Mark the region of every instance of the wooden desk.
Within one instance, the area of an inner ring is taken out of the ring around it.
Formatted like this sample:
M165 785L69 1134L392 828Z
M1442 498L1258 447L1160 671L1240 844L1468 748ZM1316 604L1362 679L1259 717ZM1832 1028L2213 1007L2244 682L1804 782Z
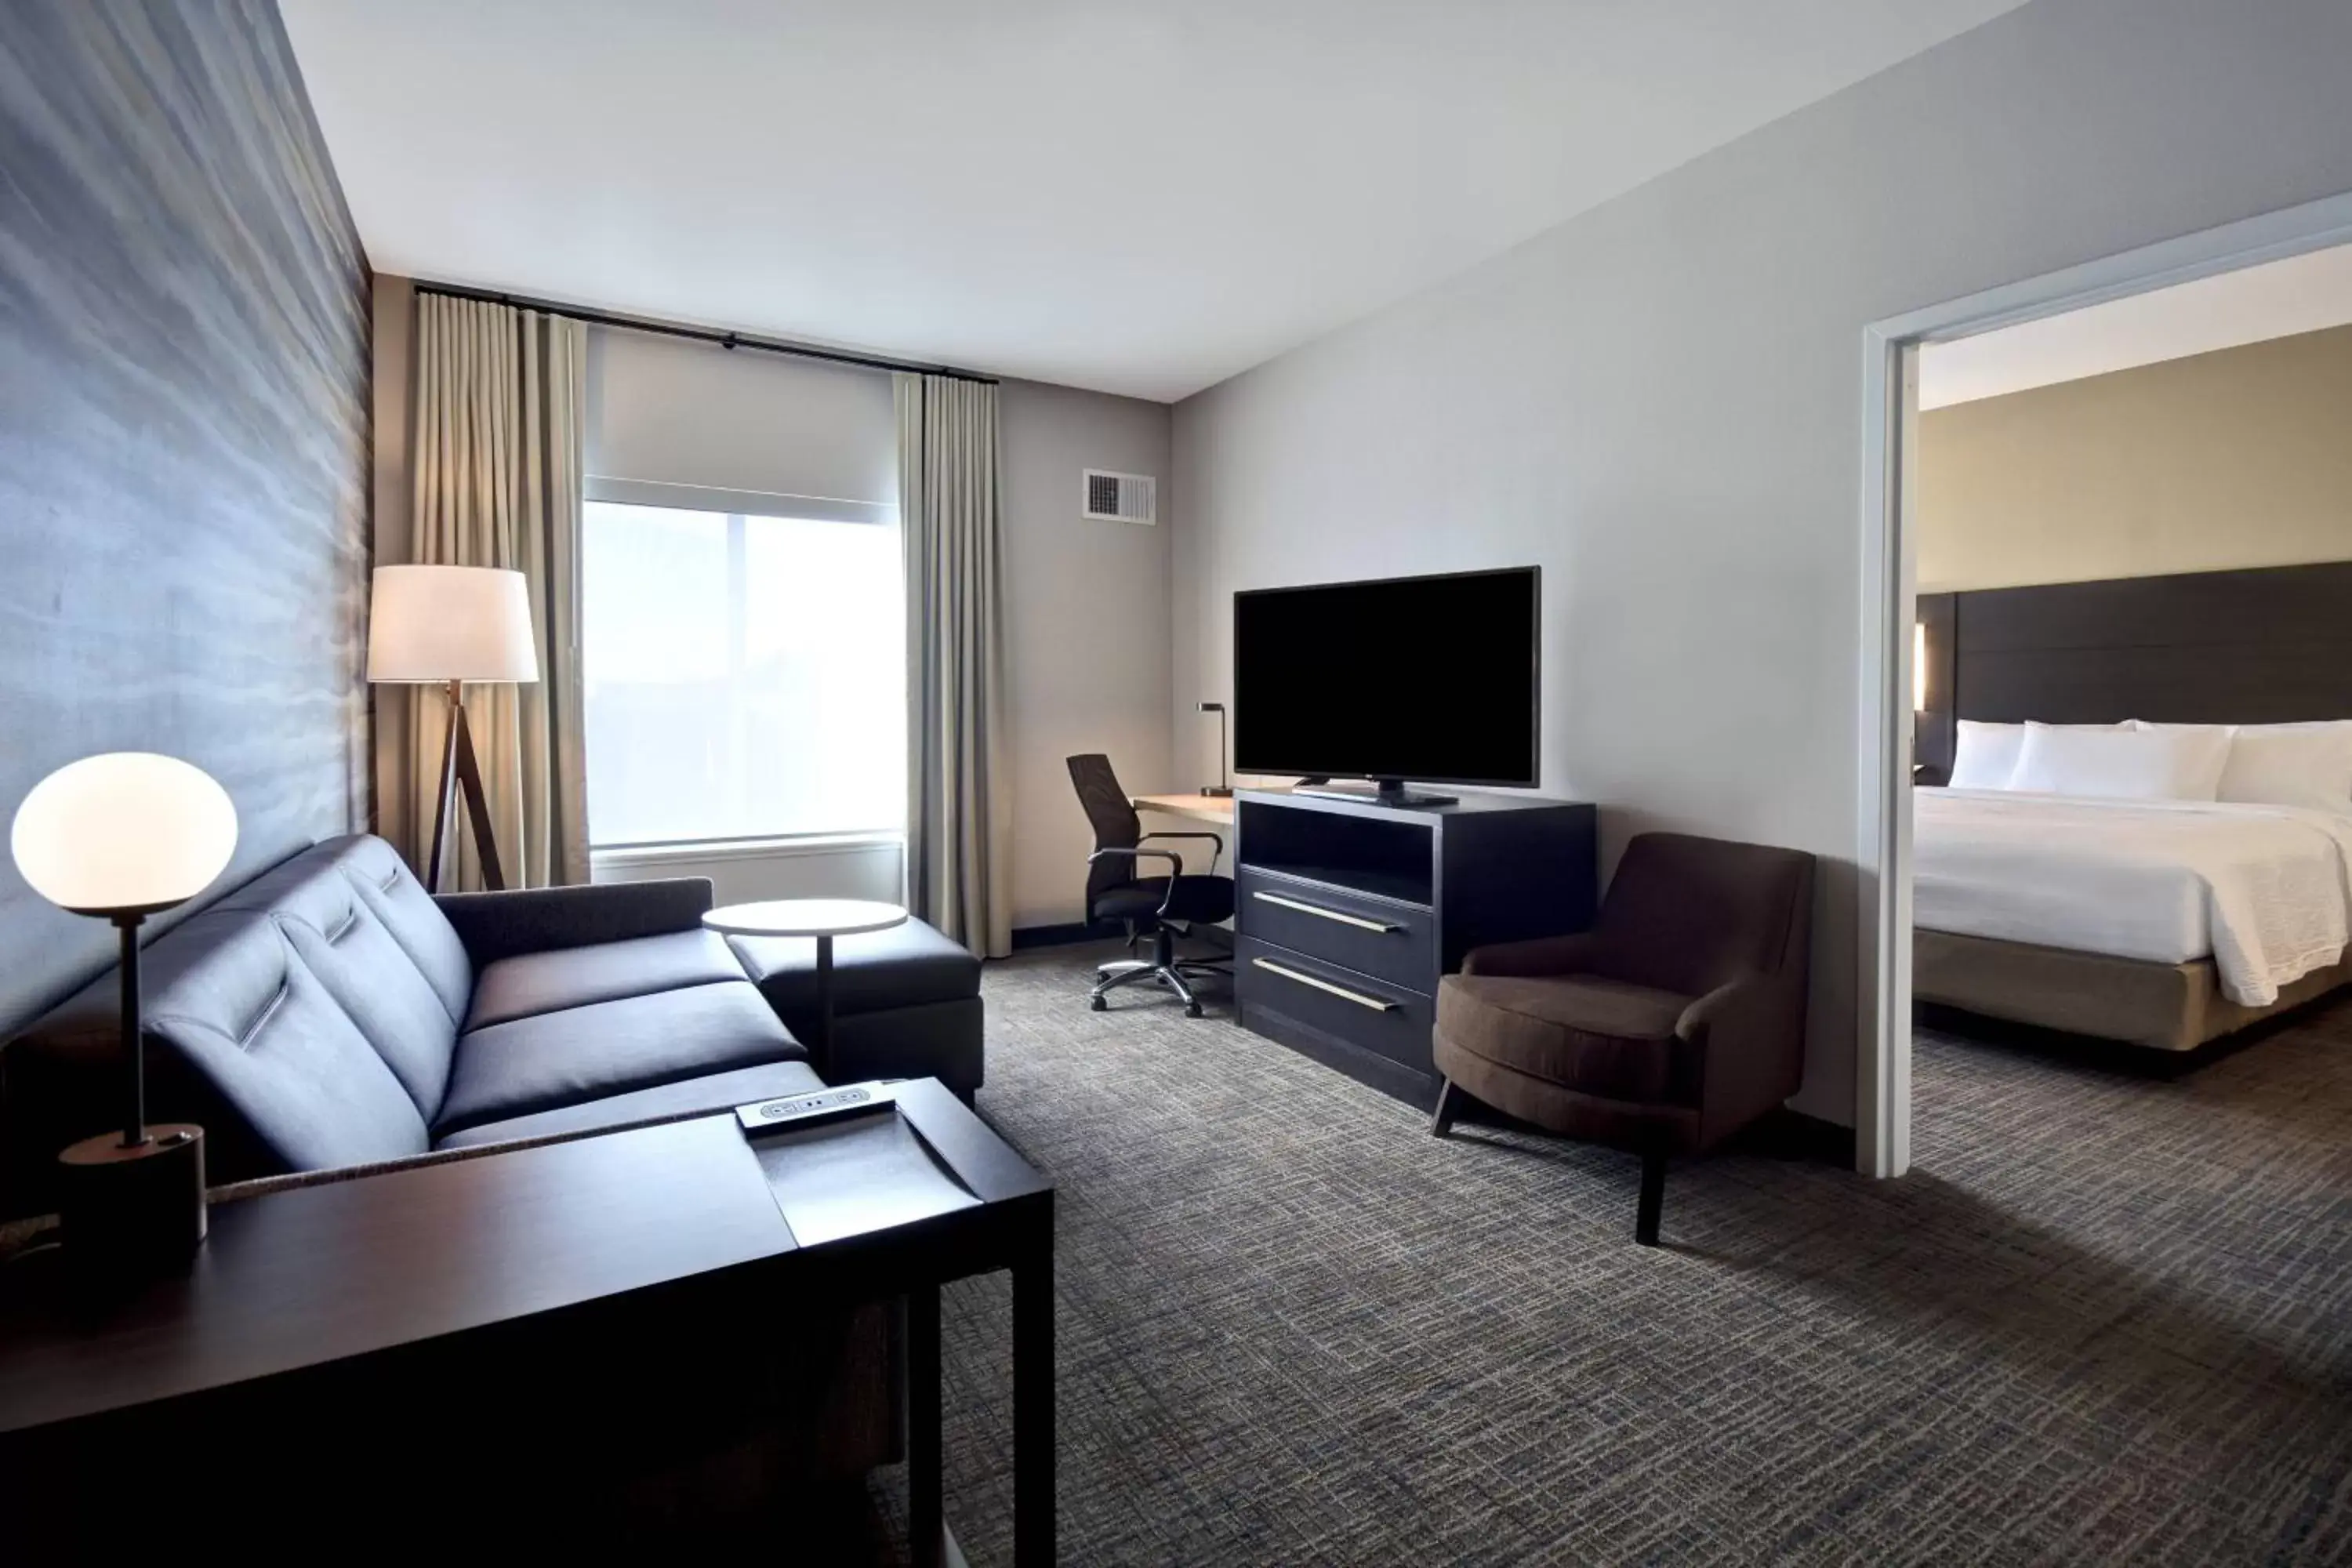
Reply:
M79 1300L58 1254L32 1255L0 1268L0 1511L19 1551L31 1540L83 1538L129 1508L201 1542L247 1544L253 1529L290 1543L324 1518L351 1521L425 1505L453 1519L476 1507L504 1530L594 1529L602 1503L628 1517L699 1507L714 1458L760 1479L765 1432L787 1401L835 1373L795 1328L862 1301L908 1300L911 1488L918 1526L938 1520L938 1284L996 1268L1013 1273L1015 1562L1041 1565L1054 1558L1052 1187L934 1079L891 1088L905 1119L979 1205L803 1246L732 1115L720 1115L303 1187L219 1205L191 1271L100 1304ZM732 1502L776 1509L775 1482L757 1480Z
M1192 794L1140 795L1131 798L1131 804L1138 811L1157 813L1230 827L1234 822L1234 799L1229 796L1219 797Z

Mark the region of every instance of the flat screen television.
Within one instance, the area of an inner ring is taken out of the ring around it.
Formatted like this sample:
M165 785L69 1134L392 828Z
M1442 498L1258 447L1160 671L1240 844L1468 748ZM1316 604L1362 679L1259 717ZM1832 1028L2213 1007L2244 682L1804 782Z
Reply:
M1403 782L1531 787L1538 782L1540 569L1526 567L1235 593L1234 618L1234 766L1239 773L1377 780L1383 795L1402 795Z

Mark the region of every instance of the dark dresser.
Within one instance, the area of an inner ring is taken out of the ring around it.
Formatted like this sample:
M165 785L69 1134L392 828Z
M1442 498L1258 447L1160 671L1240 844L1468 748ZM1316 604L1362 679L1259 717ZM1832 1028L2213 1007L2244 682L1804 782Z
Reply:
M1235 995L1240 1024L1398 1097L1427 1107L1439 1084L1431 1061L1431 1033L1437 979L1481 944L1584 930L1593 916L1596 878L1596 812L1592 805L1528 796L1464 795L1453 805L1424 806L1244 790L1236 796Z

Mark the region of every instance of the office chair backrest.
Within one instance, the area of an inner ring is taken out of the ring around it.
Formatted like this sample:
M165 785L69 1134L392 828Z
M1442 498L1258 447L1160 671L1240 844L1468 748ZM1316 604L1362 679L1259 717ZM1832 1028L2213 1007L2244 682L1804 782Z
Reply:
M1139 817L1118 783L1107 754L1090 753L1067 757L1068 772L1091 826L1097 849L1110 847L1134 848L1141 833ZM1087 918L1091 919L1095 900L1108 889L1137 879L1142 874L1136 862L1121 856L1095 861L1089 866L1086 889Z

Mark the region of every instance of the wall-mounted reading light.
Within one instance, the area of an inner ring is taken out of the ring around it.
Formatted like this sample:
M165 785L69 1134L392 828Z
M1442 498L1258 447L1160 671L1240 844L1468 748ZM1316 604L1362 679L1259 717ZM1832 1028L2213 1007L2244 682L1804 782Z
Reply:
M1912 685L1915 712L1926 712L1928 708L1928 687L1927 628L1924 622L1915 622L1913 647L1914 669Z

